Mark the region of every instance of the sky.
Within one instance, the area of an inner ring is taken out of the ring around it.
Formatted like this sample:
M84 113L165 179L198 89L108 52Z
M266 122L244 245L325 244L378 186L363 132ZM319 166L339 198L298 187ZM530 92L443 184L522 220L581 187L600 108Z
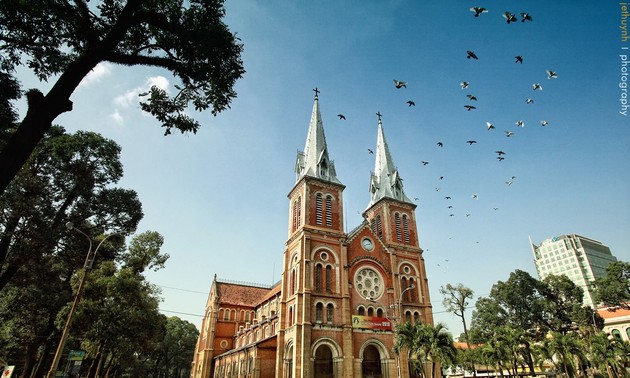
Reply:
M346 231L358 226L369 202L369 174L374 168L374 156L367 152L376 146L377 112L382 114L383 127L393 160L402 176L406 195L415 200L419 239L424 255L435 322L443 322L456 336L462 332L461 320L443 309L440 286L461 283L475 291L466 317L470 318L475 299L488 295L492 286L518 268L536 276L529 237L535 244L558 235L576 233L605 243L619 260L630 262L630 115L622 115L627 68L624 64L630 41L624 41L621 27L625 21L621 3L608 1L587 8L574 1L410 1L333 1L227 0L225 21L244 43L243 61L247 72L236 84L237 99L219 116L189 111L203 125L197 134L164 136L158 122L139 110L137 95L154 84L172 92L177 81L166 71L145 67L132 68L100 64L73 93L74 110L55 119L70 132L90 129L121 144L125 175L118 186L138 191L145 215L137 231L158 231L166 239L162 250L171 256L164 269L147 274L150 281L162 288L162 313L200 324L213 277L269 285L280 280L283 252L288 235L289 193L295 183L294 166L297 152L303 150L313 102L313 89L317 87L330 158L334 160L338 179L345 185L344 198ZM38 83L23 70L19 72L24 88L49 89L50 83ZM519 21L508 24L502 15L507 10L517 15ZM471 6L487 7L488 11L475 18ZM520 22L519 12L530 12L533 21ZM406 88L395 89L393 79L407 82ZM548 79L547 69L556 72L557 78ZM478 59L467 58L467 51L473 51ZM470 82L467 89L460 88L461 81ZM542 91L532 90L535 83L542 85ZM505 151L502 162L495 151ZM19 103L22 116L26 104Z

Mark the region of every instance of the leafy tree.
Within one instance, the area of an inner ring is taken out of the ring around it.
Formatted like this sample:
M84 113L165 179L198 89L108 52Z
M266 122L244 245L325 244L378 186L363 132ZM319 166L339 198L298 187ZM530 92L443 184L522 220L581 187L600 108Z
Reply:
M176 317L168 317L166 323L166 333L164 337L160 342L153 356L154 372L153 376L157 377L161 376L166 377L186 377L190 376L190 364L193 359L197 340L199 336L199 332L194 324Z
M588 342L590 348L589 359L592 365L603 375L607 375L610 369L613 378L620 378L625 377L624 373L626 368L630 366L630 343L619 340L604 332L600 332L590 336Z
M630 262L615 261L607 266L607 276L596 279L594 283L595 288L594 295L594 300L598 303L600 303L613 309L618 308L630 309Z
M556 368L557 372L563 373L565 377L570 378L575 377L585 358L584 352L584 347L575 333L568 333L564 334L559 332L551 332L543 341L542 345L540 350L547 361L551 361Z
M417 366L425 377L434 377L438 364L445 366L450 366L455 364L456 352L453 342L453 338L442 323L439 323L434 326L430 324L426 324L417 322L413 324L406 322L397 327L395 340L394 351L398 354L407 349L410 357L416 357L418 362ZM427 372L425 366L425 362L430 364L431 370Z
M171 97L165 91L153 86L140 107L157 118L168 135L173 128L185 132L195 132L201 125L183 112L191 103L198 111L212 108L213 115L225 110L236 95L233 89L235 82L245 73L241 59L242 46L237 38L222 21L225 12L222 0L102 0L93 5L87 0L52 0L42 1L4 0L0 4L0 80L15 82L12 74L25 60L28 67L40 80L56 79L47 95L34 88L26 92L28 110L23 120L0 152L0 194L3 193L57 116L72 109L71 95L85 76L99 63L106 62L127 66L141 65L158 67L172 72L181 82L175 95Z
M449 283L448 285L440 287L440 292L444 297L442 303L446 311L450 312L461 318L463 326L467 348L470 349L470 339L468 334L468 330L465 317L465 311L468 307L469 301L473 297L473 293L472 289L466 287L460 283L454 286ZM476 369L475 369L474 360L471 364L474 378L476 376Z

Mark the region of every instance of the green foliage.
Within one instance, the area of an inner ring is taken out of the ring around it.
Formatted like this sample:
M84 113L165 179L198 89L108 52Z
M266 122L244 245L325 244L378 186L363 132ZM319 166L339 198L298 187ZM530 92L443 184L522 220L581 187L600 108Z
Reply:
M617 261L609 264L606 270L608 274L604 277L596 279L594 284L595 288L594 295L594 299L596 302L612 308L621 308L630 309L630 263L621 261Z
M394 345L394 352L397 354L406 353L412 360L416 360L419 363L413 364L421 371L423 376L433 376L439 363L444 367L453 366L456 362L456 350L453 343L453 338L442 323L439 323L434 326L430 324L405 322L396 326ZM431 371L427 372L425 366L425 362L430 363Z

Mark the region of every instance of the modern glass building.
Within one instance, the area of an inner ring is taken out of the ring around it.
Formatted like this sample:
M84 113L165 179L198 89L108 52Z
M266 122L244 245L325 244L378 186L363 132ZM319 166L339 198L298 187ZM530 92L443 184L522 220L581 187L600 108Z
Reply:
M550 275L565 275L584 290L584 304L596 309L597 304L594 303L592 282L597 278L606 276L606 269L609 264L618 260L611 254L609 247L598 241L575 234L566 234L547 239L537 245L530 241L533 251L535 264L538 275L541 280Z

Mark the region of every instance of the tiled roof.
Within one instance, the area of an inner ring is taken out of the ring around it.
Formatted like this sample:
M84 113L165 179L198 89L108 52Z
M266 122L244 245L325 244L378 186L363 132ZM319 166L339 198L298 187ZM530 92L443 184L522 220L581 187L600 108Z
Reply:
M610 310L607 308L598 308L598 312L601 317L605 319L611 319L626 316L630 316L630 310L621 308L614 310Z
M229 304L239 306L245 306L254 307L259 304L264 297L270 292L270 289L229 283L217 282L217 288L220 303L225 304Z
M282 286L281 282L280 282L273 287L267 293L261 300L258 304L260 304L265 301L271 298L277 294L281 292Z

